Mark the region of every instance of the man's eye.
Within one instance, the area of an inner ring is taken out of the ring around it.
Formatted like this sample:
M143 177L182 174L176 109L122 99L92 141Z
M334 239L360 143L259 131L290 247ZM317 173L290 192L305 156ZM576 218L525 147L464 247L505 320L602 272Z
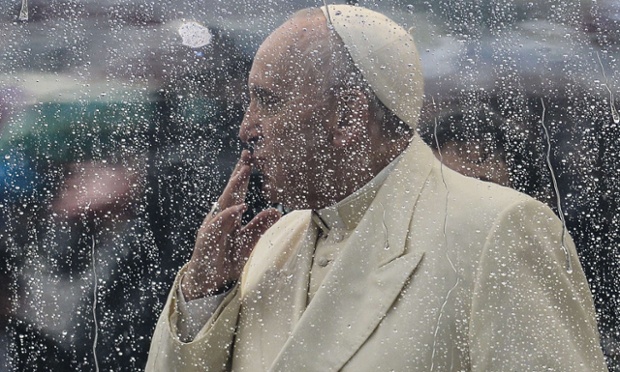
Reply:
M257 97L258 102L261 107L268 109L276 109L279 104L280 100L276 97L269 95L261 95Z

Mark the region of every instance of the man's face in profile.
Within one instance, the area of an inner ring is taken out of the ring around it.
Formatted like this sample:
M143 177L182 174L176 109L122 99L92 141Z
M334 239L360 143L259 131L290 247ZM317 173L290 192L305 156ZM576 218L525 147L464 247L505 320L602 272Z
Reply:
M321 34L318 29L327 31L325 19L313 19L301 18L290 20L273 33L261 46L257 54L249 77L250 105L245 115L240 132L241 139L253 148L254 165L263 175L263 194L270 202L279 202L293 209L309 208L308 203L318 191L316 185L317 180L329 177L332 152L329 124L336 122L336 103L329 99L329 92L325 92L324 71L326 62L312 46Z

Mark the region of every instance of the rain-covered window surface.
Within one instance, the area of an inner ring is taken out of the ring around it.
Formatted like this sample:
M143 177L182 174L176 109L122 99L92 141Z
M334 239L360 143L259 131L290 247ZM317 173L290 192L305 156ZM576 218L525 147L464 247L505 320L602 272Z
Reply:
M247 80L254 55L264 38L299 8L323 6L322 0L268 1L0 0L0 268L0 370L143 371L153 333L178 269L191 258L197 229L219 196L241 152L238 130L249 100ZM549 205L563 222L573 239L594 300L602 347L610 370L620 371L620 119L620 3L615 0L479 1L361 0L358 4L385 14L413 33L421 59L425 83L425 99L417 131L445 165L466 175L512 187ZM250 197L252 213L264 207L264 201Z

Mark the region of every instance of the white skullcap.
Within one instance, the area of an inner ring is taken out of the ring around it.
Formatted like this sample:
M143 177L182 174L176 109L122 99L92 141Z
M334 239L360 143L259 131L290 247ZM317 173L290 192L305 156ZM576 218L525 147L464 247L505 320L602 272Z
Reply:
M382 103L404 122L415 130L423 101L423 79L419 56L417 52L413 38L407 31L385 16L381 14L362 7L346 5L329 5L329 13L324 6L321 9L337 34L341 38L353 61Z

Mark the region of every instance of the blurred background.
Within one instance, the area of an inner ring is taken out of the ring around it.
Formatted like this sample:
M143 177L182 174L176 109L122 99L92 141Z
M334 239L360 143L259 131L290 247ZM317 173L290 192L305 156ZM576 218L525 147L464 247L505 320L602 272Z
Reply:
M176 272L192 253L195 232L222 189L241 149L236 135L247 101L246 79L254 54L263 39L297 9L322 5L323 1L177 0L0 0L0 201L0 370L91 370L138 371L144 369L151 335ZM414 34L422 60L427 90L419 133L446 165L464 174L516 188L547 203L561 216L574 239L595 300L602 345L611 371L620 371L620 115L620 3L616 0L556 0L541 2L518 0L362 0L329 2L358 4L385 13Z

